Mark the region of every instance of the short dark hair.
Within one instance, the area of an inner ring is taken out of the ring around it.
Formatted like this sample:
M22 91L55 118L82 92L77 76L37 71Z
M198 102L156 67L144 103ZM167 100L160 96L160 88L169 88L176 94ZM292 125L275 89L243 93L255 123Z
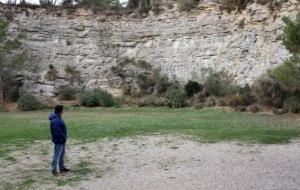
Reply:
M54 110L56 111L54 112L60 114L63 110L63 105L57 105L58 106L55 106Z

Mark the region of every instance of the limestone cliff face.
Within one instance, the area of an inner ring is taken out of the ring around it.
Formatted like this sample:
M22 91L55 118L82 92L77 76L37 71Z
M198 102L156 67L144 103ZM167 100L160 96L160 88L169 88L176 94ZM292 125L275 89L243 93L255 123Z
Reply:
M271 11L265 6L254 4L248 6L246 10L240 13L231 13L221 12L217 4L206 2L200 4L198 8L189 12L181 12L174 9L165 11L161 14L156 16L151 13L145 18L141 18L133 14L125 16L99 14L95 14L90 11L80 9L75 12L67 14L67 11L57 11L49 13L42 9L24 11L15 9L14 17L9 26L9 32L13 34L17 31L21 31L26 37L22 40L24 47L30 55L30 61L38 68L33 72L28 72L24 86L25 90L43 94L47 96L52 96L58 86L66 83L64 69L66 65L75 66L81 73L83 80L82 86L86 88L100 87L112 91L119 88L121 80L111 74L110 68L120 59L127 57L145 60L155 67L160 67L170 78L175 77L182 82L192 79L201 80L210 68L216 71L224 70L231 74L239 84L252 83L256 78L267 70L281 63L289 56L289 52L285 49L280 40L284 24L281 20L283 16L295 17L298 4L296 0L289 0L279 9ZM54 81L49 81L44 78L50 64L57 68L61 77ZM4 8L0 12L5 12Z

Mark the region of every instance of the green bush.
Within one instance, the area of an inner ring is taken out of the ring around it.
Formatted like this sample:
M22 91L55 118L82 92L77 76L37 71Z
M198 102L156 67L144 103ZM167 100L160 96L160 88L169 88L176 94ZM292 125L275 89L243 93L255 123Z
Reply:
M29 95L24 95L20 97L17 104L18 109L24 111L37 110L42 108L42 104L41 103L35 96Z
M252 96L253 94L252 95L252 90L250 86L247 84L246 85L238 88L238 94L245 96Z
M285 89L290 92L299 91L300 89L300 59L298 56L294 56L289 59L285 61L283 65L281 65L274 69L273 73L275 77L280 83L283 87Z
M243 105L247 105L254 104L256 101L256 99L254 95L253 94L251 87L247 84L245 86L241 87L238 88L238 95L243 97L245 104Z
M255 81L252 87L254 94L259 103L264 105L271 106L276 108L280 108L283 106L283 102L286 98L287 96L287 92L283 89L282 88L276 79L269 73L267 73L259 78Z
M76 91L77 93L76 89L73 88L69 86L61 86L58 91L59 97L62 100L72 100L76 99Z
M144 73L137 75L137 82L141 91L141 94L144 95L152 94L154 89L155 83L156 82L153 76L152 78L149 74L145 73Z
M290 19L286 17L283 18L284 23L285 21L286 27L284 28L284 32L282 37L283 43L287 49L291 51L293 53L300 53L300 16L300 12L297 16L295 21L293 21Z
M97 89L94 89L96 90L84 92L80 97L80 103L82 106L91 107L111 107L115 105L112 95L105 91Z
M164 94L167 90L172 84L173 83L170 83L168 78L166 75L162 75L160 74L160 70L153 70L150 74L148 73L143 73L138 75L137 78L137 82L139 86L141 95L160 95Z
M185 90L186 95L189 97L190 97L199 92L202 90L202 87L198 82L189 80L187 84L186 84L184 88Z
M176 87L170 87L167 92L166 98L167 104L169 107L174 108L179 108L184 106L185 98L184 94L180 88Z
M234 84L232 79L224 72L210 72L209 76L207 78L204 83L204 90L207 95L219 97L223 97L235 94L237 93L238 87Z
M156 90L158 95L160 95L166 93L167 89L173 84L170 82L169 83L169 79L166 75L162 75L158 73L156 76L157 76L156 82L155 89ZM155 78L155 75L154 76Z
M9 99L13 102L17 102L20 97L19 90L19 86L21 85L14 85L16 86L12 86L11 89L10 93L9 94Z
M290 112L295 113L299 113L300 111L300 96L294 96L287 98L284 102L284 104L283 109Z
M118 61L118 64L112 67L111 68L112 73L116 75L121 78L123 83L122 88L125 95L129 95L137 97L153 95L156 96L160 95L164 96L168 88L171 84L167 76L166 75L162 75L160 69L156 69L152 68L152 65L145 61L126 58Z

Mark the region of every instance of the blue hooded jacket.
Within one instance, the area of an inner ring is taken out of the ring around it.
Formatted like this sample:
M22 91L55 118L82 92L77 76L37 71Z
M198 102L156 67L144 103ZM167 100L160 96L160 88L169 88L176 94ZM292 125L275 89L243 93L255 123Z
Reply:
M67 131L66 126L63 120L60 115L54 112L55 113L51 113L49 117L50 123L50 129L52 138L52 142L55 144L64 144L66 143L67 135Z

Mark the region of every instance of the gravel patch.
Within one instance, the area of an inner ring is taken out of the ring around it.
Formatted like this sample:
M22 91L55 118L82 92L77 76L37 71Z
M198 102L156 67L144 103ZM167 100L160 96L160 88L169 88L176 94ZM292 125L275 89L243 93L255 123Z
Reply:
M36 180L31 188L37 187L40 189L61 189L68 190L72 189L85 190L96 190L100 189L109 190L200 190L282 190L300 190L300 141L295 141L289 144L277 145L246 144L236 143L226 143L204 144L200 142L194 141L186 137L166 135L151 136L128 138L113 140L107 139L92 143L80 144L71 142L67 152L68 158L67 162L75 172L76 163L83 161L88 162L92 170L88 175L72 184L66 184L58 187L53 181L50 175L47 178L50 159L50 150L48 155L38 154L32 156L31 159L24 161L25 157L21 152L13 154L16 160L16 164L11 164L5 168L0 168L1 178L9 179L22 178L19 171L23 169L28 172L32 167L36 170L45 170L44 178L46 182ZM51 148L51 144L41 143L43 147ZM5 161L0 160L3 165ZM67 180L70 178L61 177ZM69 177L74 173L69 173ZM34 149L37 149L35 144Z

